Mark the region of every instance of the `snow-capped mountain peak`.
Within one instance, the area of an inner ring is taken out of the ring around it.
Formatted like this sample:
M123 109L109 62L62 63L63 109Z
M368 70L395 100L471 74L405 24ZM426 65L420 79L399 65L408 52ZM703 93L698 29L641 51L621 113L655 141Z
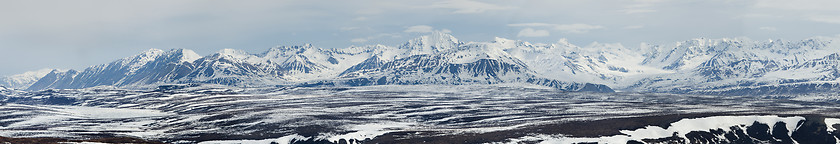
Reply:
M163 55L165 51L158 49L152 48L140 54L130 57L122 59L118 61L119 65L126 66L130 69L129 73L133 72L140 67L151 61L155 59L159 56Z
M399 48L408 49L409 55L431 54L435 53L448 51L456 49L459 45L464 44L456 38L450 34L441 32L433 32L430 34L421 36L418 38L410 40Z
M198 54L191 50L187 49L179 49L175 50L176 53L180 53L181 54L181 58L180 61L183 62L193 62L198 59L202 57L202 56Z
M67 70L54 69L50 69L46 68L45 69L41 69L33 71L29 71L19 74L12 75L10 76L6 76L0 77L0 86L4 86L10 88L20 89L24 89L28 87L39 79L52 72L63 72Z
M561 39L557 41L556 45L558 46L567 47L578 47L576 46L575 45L570 43L568 40L569 39L563 38L561 38Z
M222 56L237 57L242 57L246 55L251 55L246 52L242 50L240 50L227 48L225 49L220 50L216 53Z
M271 48L263 54L265 55L270 54L276 54L274 55L280 54L284 55L301 54L309 50L315 49L317 49L313 47L312 44L302 44L304 45L294 46L279 46Z
M532 50L542 48L550 48L548 47L544 47L536 46L528 42L519 40L513 40L499 37L495 37L493 41L489 42L494 45L496 45L493 47L497 47L503 49L501 50L506 50L514 48L523 49L527 49Z

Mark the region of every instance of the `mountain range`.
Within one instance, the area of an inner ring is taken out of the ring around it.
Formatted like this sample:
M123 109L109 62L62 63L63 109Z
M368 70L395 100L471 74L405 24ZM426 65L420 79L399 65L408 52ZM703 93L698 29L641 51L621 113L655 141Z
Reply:
M646 92L724 94L778 94L839 91L840 47L835 41L840 39L835 37L816 37L798 41L771 40L757 41L744 38L730 39L714 39L698 38L667 45L642 44L638 47L626 47L620 44L593 43L586 46L573 45L564 39L552 44L543 44L500 38L487 42L464 42L447 33L436 32L410 40L399 46L372 45L343 48L319 48L308 44L297 46L278 46L257 54L250 54L240 50L226 49L203 57L188 49L163 50L152 49L137 55L90 67L83 70L52 70L36 81L11 84L4 80L5 87L30 90L57 89L75 89L102 86L112 86L126 88L140 88L166 84L199 83L249 87L294 85L299 86L347 86L436 84L451 85L517 83L547 86L566 91L591 91L604 92L621 91Z

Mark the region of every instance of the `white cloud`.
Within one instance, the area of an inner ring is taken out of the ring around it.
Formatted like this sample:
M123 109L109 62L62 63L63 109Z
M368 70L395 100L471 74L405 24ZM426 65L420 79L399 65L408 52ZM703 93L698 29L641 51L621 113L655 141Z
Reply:
M352 20L359 21L364 21L370 19L367 17L357 17Z
M430 7L435 8L439 8L450 9L454 10L453 13L482 13L486 11L499 10L503 10L512 9L515 7L503 6L493 4L470 0L446 0L444 1L436 2Z
M379 34L362 38L355 38L350 40L351 42L358 43L362 43L367 42L373 39L377 39L385 37L398 38L402 36L397 33L382 33L380 34Z
M584 33L590 31L588 30L601 29L604 27L602 26L595 25L581 24L569 24L567 25L557 25L553 28L556 30L567 31L567 32L576 33Z
M550 35L549 31L545 30L537 30L530 28L524 28L526 29L522 29L517 35L517 37L545 37Z
M647 3L659 3L667 1L668 0L635 0L636 2Z
M817 22L829 23L836 24L840 24L840 16L834 16L822 15L818 15L816 16L811 16L809 19L809 20Z
M622 10L622 13L629 14L646 13L657 12L657 10L649 9L626 9Z
M349 41L356 43L363 43L368 41L368 39L364 38L354 38L356 39L352 39Z
M448 33L452 33L452 31L448 29L435 29L434 27L426 25L414 25L416 26L411 26L405 29L403 32L408 33L426 33L437 32Z
M359 27L341 27L340 30L343 31L348 31L360 29Z
M404 32L409 33L414 33L412 32L421 33L429 33L434 31L434 28L430 26L426 25L414 25L416 26L411 26L407 28Z
M380 8L366 8L364 9L363 9L356 11L356 14L371 15L380 14L384 12L384 10Z
M519 23L517 24L508 24L508 26L517 27L548 27L554 30L556 30L571 33L585 33L589 31L590 30L601 29L605 27L597 25L581 24L560 24L538 23Z
M779 18L783 17L782 15L778 15L763 13L745 13L745 14L738 16L735 17L738 18Z
M775 31L778 29L774 27L761 27L758 29L769 31Z
M623 27L625 29L638 29L646 27L643 25L631 25Z
M666 2L666 0L633 0L634 4L632 4L624 6L624 9L620 10L618 10L622 13L626 14L630 14L649 13L655 12L659 11L653 8L656 4Z
M746 15L752 18L774 19L774 21L787 20L803 20L809 22L823 23L836 24L840 24L840 10L836 7L840 4L839 0L766 0L756 0L751 7L756 14L752 14ZM809 28L801 28L805 30Z
M837 6L840 5L840 1L834 0L757 0L754 6L760 8L768 8L788 10L796 10L815 11L813 10L820 11L838 11Z
M540 23L518 23L516 24L508 24L508 26L519 27L540 27L553 26L557 24Z

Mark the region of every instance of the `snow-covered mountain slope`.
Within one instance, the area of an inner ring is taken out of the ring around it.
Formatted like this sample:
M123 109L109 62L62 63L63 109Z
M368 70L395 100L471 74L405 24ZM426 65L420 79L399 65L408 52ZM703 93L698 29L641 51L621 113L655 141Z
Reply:
M377 54L361 63L346 70L338 77L348 79L338 84L353 85L415 84L486 84L509 83L529 83L543 85L569 91L613 91L608 87L603 85L587 83L579 83L563 79L559 80L546 78L531 70L527 64L505 52L501 47L494 46L490 43L472 42L468 43L460 42L450 35L438 32L412 40L398 48L405 52L395 56L393 60L383 60Z
M21 89L25 89L37 81L41 78L53 71L58 69L40 69L40 70L24 72L24 73L8 76L6 76L0 77L0 86L3 86L8 88Z
M584 47L579 47L562 40L555 44L533 44L526 42L498 38L493 42L510 54L527 63L529 67L541 74L556 79L570 79L577 82L601 83L623 91L686 93L745 94L759 92L771 94L836 91L829 86L840 84L838 70L840 63L836 60L840 50L840 45L836 41L840 39L836 37L815 37L799 41L770 40L764 41L755 41L744 38L725 39L712 39L700 38L679 42L673 45L659 45L643 44L638 48L628 48L618 44L606 44L594 43Z
M501 38L497 38L488 45L503 48L506 52L523 61L539 74L546 76L550 78L568 80L580 82L587 82L605 84L611 87L619 87L629 81L633 81L635 77L645 76L653 74L670 73L671 71L645 65L642 65L643 55L636 49L626 48L620 44L609 44L593 43L585 47L580 47L569 43L565 40L561 40L554 44L533 44L526 42Z
M592 91L612 91L608 86L589 83L579 83L569 79L555 79L547 78L530 69L528 65L492 43L476 42L463 43L450 34L436 32L407 42L399 47L392 47L377 45L343 48L318 48L308 44L299 46L285 46L275 47L259 54L250 54L239 50L225 49L210 55L201 57L189 50L179 50L165 51L153 49L138 55L118 60L112 63L94 66L82 71L57 72L48 74L28 89L35 90L52 88L63 89L85 88L103 85L138 88L147 87L151 85L170 83L207 83L251 87L321 83L357 85L404 84L485 84L508 83L529 83L549 86L571 91L587 90Z
M161 50L153 49L138 55L118 60L112 63L94 66L82 71L71 71L49 75L28 89L35 90L49 88L83 88L104 85L112 85L121 87L128 86L137 86L166 83L209 83L242 86L256 86L292 83L314 79L328 79L336 76L342 71L370 56L371 50L366 50L377 46L359 48L337 49L328 49L316 48L309 45L302 46L280 47L272 48L262 54L249 54L243 51L231 49L225 49L205 57L201 57L189 50L182 49L165 52Z
M187 77L182 80L183 83L210 83L230 85L251 86L286 84L291 84L313 80L326 79L330 79L337 76L340 72L361 61L369 57L372 50L366 50L376 46L358 48L336 49L315 48L308 44L301 46L284 46L272 48L267 51L260 54L249 54L238 50L226 49L219 52L202 58L195 61L196 70Z
M86 88L104 85L115 86L132 86L145 85L159 83L168 83L180 78L192 71L192 62L201 56L190 50L180 49L165 51L157 49L151 49L135 56L125 58L106 64L98 65L90 67L82 71L70 70L66 72L53 71L42 78L27 89L30 90L37 90L49 88L64 89Z
M574 91L592 88L599 90L617 89L621 91L684 93L748 93L756 91L775 93L793 93L815 91L835 91L822 87L840 84L840 46L838 37L816 37L799 41L770 40L756 41L743 38L706 39L699 38L668 45L642 44L638 47L626 47L622 44L594 43L584 46L573 45L564 39L552 44L531 43L523 41L498 38L488 42L464 42L447 33L435 32L408 41L396 47L380 45L356 46L345 48L319 48L308 44L297 46L278 46L257 54L250 54L239 50L227 49L202 57L188 50L163 51L154 49L141 54L106 64L94 66L85 70L49 73L27 89L34 90L53 88L82 88L106 85L121 87L144 87L150 85L170 83L208 83L252 87L280 85L371 85L394 84L456 84L530 83ZM779 89L771 91L760 89Z
M833 73L838 67L838 61L832 59L840 50L840 45L833 43L837 38L818 37L800 41L788 42L780 40L762 41L755 41L735 39L696 39L679 43L674 47L669 49L661 48L650 51L643 64L659 67L665 70L673 70L675 73L657 75L641 79L634 84L626 87L635 91L682 92L735 91L742 89L754 89L758 87L773 87L798 83L838 83L837 76Z

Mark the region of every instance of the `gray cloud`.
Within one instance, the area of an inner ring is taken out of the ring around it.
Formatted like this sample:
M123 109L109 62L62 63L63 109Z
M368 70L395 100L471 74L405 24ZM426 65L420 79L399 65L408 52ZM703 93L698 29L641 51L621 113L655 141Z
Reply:
M817 15L807 18L810 20L817 22L829 23L836 24L840 24L840 16L834 15Z
M372 35L374 36L369 36L361 38L354 38L350 40L350 42L357 43L365 43L371 40L375 39L384 38L382 37L398 38L403 36L397 33L379 33L381 34Z
M517 37L545 37L550 35L550 32L546 30L537 30L530 28L525 28L518 32Z
M411 26L407 28L404 32L409 33L429 33L434 31L434 28L430 26L426 25L414 25L416 26Z

